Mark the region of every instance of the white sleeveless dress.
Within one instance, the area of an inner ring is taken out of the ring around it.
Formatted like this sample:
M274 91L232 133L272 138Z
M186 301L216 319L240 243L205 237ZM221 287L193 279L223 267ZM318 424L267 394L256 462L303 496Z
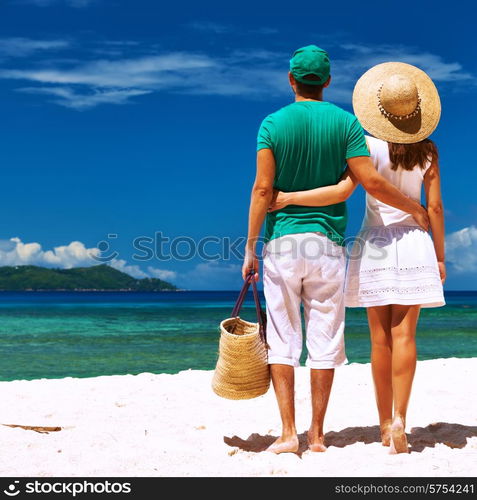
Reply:
M422 305L422 307L437 307L445 305L444 297L433 243L429 234L420 228L411 215L381 202L366 193L366 212L361 229L356 238L349 257L345 290L345 303L347 307L369 307L393 304L412 305ZM423 170L417 165L411 172L400 167L392 171L387 142L368 136L366 137L370 150L371 158L377 171L403 193L419 202L421 198L421 188L425 173L430 166L430 161Z

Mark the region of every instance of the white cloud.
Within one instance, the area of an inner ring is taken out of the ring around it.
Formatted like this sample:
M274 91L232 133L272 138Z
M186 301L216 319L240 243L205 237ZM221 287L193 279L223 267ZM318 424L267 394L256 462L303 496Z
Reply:
M55 50L64 49L70 46L70 41L61 39L51 40L45 40L33 39L18 37L12 37L10 38L0 38L0 57L26 57L38 52L52 51Z
M24 243L17 237L13 237L9 239L0 239L0 266L34 265L52 268L58 268L67 269L75 267L90 267L103 263L97 260L101 256L101 251L97 248L87 248L81 241L74 241L66 245L57 246L50 250L44 250L41 244L36 242ZM168 281L176 278L176 273L168 270L163 270L149 266L146 273L137 265L129 265L126 260L116 258L106 263L116 269L138 279L154 277Z
M340 45L351 54L356 54L351 58L347 57L345 61L349 68L357 68L361 71L368 69L377 64L390 61L405 62L417 66L426 72L433 80L441 82L450 82L475 80L475 76L468 72L464 71L462 65L457 62L447 62L439 55L429 53L403 46L382 45L370 46L349 43Z
M473 225L452 233L451 233L446 236L446 259L451 265L454 271L458 273L472 273L477 272L477 227Z
M272 68L277 61L271 52L257 51L253 56L259 68L243 66L248 56L243 53L232 53L229 60L214 58L204 55L181 52L135 58L110 60L102 59L67 68L52 67L35 69L0 69L0 78L24 80L44 85L37 87L28 87L19 89L23 92L54 95L59 98L53 102L78 109L87 109L103 103L111 103L122 104L133 96L160 91L168 91L195 94L234 96L238 95L261 96L265 89L268 94L280 95L287 90L287 72Z
M153 277L168 281L173 280L177 277L177 273L175 271L165 270L148 266L147 270L150 276Z
M338 46L343 51L341 55L331 59L331 71L332 79L330 87L326 91L327 99L340 103L351 103L352 92L355 84L361 75L376 64L392 61L403 62L417 66L423 70L438 84L458 83L473 86L477 85L477 77L464 69L460 63L454 61L450 62L445 60L439 55L423 52L415 48L398 45L375 45L371 46L352 43L343 43Z
M128 265L126 261L122 259L113 259L107 264L118 270L136 278L140 279L149 277L145 272L140 269L138 265Z
M169 281L175 279L177 275L177 273L173 271L156 268L148 265L147 272L145 272L137 265L131 265L127 263L124 259L113 259L107 264L114 268L138 279L147 278L157 278L162 280Z
M177 276L177 284L183 288L188 289L200 290L215 289L220 290L235 289L239 289L242 283L241 272L241 265L237 264L212 261L198 263L193 269Z
M147 48L132 41L123 42L115 41L113 45L106 42L101 50L113 51L108 58L95 59L80 63L57 62L41 63L26 69L18 68L0 69L0 78L27 81L39 86L22 88L24 92L56 96L54 103L76 109L87 109L104 103L123 104L140 95L156 92L169 92L202 95L239 96L246 98L291 95L287 79L288 61L290 54L262 49L248 50L236 50L222 56L183 51L157 53L157 48L149 47L149 55L143 55ZM332 59L332 82L324 98L339 103L350 103L352 90L357 79L373 65L390 60L407 62L421 67L438 83L463 83L473 88L477 81L476 77L464 69L460 63L453 61L445 61L441 56L402 46L369 46L349 43L336 46L337 56ZM126 57L119 55L128 47L139 55ZM209 28L217 30L226 28L207 24L200 24L201 29Z
M135 278L139 279L148 278L157 278L162 280L169 281L175 279L177 275L177 273L173 271L156 268L148 265L147 272L144 272L138 265L134 265L128 264L126 260L122 259L113 259L107 263L108 265Z
M14 237L7 240L0 240L0 265L4 266L23 265L36 265L50 267L68 268L82 266L88 266L97 264L99 262L93 258L100 255L99 249L95 248L86 248L84 244L78 241L74 241L69 244L55 247L51 250L43 250L42 245L36 242L28 243L23 243L19 237Z
M17 89L16 91L33 94L45 94L58 97L51 102L67 107L79 110L85 110L96 106L100 104L127 104L130 100L133 97L150 93L151 91L147 90L133 89L115 89L107 90L95 89L89 92L83 93L76 92L72 89L68 87L29 87Z
M140 57L135 59L123 59L113 60L101 59L68 69L49 68L45 69L15 70L1 70L0 75L3 78L27 80L39 83L75 85L83 85L107 88L130 88L157 89L163 87L177 87L183 86L188 82L189 87L195 83L195 74L206 68L210 69L216 67L217 63L207 56L178 52L160 55Z

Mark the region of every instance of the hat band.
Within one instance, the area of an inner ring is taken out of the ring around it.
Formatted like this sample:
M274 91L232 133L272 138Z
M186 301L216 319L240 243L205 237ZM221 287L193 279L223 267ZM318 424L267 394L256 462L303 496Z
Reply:
M381 92L383 85L382 83L377 92L378 103L378 107L381 113L387 118L391 118L395 120L406 120L414 117L420 112L421 108L420 103L421 105L421 99L418 92L417 106L414 111L406 115L401 116L391 113L384 108L381 102Z

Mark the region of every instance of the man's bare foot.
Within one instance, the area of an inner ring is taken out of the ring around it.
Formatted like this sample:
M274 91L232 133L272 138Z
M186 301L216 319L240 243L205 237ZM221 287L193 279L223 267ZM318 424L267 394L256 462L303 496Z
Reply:
M268 447L265 451L277 454L284 453L295 453L298 451L299 445L298 437L296 435L289 437L281 437L276 440L273 444Z
M408 445L405 430L405 423L403 417L399 415L396 415L393 420L391 427L391 435L390 454L409 453Z
M388 447L390 446L391 438L391 431L392 419L387 419L380 425L381 435L382 445Z
M310 451L315 452L324 452L328 449L327 448L324 444L324 436L310 430L309 430L307 434L308 440L308 447Z

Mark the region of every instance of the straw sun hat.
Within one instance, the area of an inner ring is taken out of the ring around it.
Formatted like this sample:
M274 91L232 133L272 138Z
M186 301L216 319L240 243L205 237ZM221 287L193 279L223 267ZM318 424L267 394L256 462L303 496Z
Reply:
M435 85L426 73L417 67L402 62L389 62L375 65L361 77L356 84L353 94L353 105L354 111L364 129L377 138L390 142L399 143L415 143L427 138L436 128L440 118L441 108L439 96Z

